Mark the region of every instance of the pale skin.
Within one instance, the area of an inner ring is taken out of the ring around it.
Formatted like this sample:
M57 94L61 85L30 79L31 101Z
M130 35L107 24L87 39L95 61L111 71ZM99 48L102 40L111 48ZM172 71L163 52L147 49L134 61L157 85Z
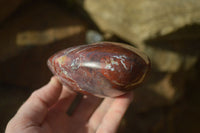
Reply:
M68 109L77 94L69 89L69 88L62 86L56 77L52 77L49 83L41 88L33 92L29 98L24 103L19 109L13 118L8 122L5 133L116 133L121 120L127 109L132 100L132 92L122 96L115 98L106 98L102 99L92 96L86 96L82 99L80 103L71 116L67 115L66 113Z

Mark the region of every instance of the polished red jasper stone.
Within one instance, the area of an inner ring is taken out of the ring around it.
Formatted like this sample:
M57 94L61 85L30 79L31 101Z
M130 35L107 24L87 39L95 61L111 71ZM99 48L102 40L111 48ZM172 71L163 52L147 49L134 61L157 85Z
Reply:
M128 91L133 89L142 83L146 75L150 68L150 61L148 57L137 49L131 46L119 43L109 42L100 42L95 44L87 45L82 45L74 47L69 48L61 51L50 57L48 61L48 65L50 69L55 75L59 77L60 81L66 86L70 86L73 90L84 93L89 93L98 96L104 96L115 97L124 94Z

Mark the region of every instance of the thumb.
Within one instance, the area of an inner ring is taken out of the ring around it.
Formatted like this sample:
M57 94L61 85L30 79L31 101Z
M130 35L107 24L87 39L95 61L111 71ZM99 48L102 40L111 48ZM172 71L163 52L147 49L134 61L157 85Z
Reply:
M46 116L47 113L49 108L57 102L62 90L62 85L61 85L56 77L52 77L49 83L41 88L33 92L31 96L28 99L21 107L18 111L15 117L16 117L20 118L18 120L28 121L29 122L37 124L41 124Z

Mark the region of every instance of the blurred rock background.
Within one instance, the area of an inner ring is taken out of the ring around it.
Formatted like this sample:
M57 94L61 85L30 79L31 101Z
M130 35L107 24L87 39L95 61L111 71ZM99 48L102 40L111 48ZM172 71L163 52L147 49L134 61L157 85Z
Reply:
M151 58L152 64L152 69L150 74L144 85L134 91L135 98L124 118L119 128L119 133L196 133L200 132L200 90L198 85L200 76L200 1L196 0L56 0L0 0L0 120L0 132L4 132L5 127L7 122L16 112L19 107L28 96L36 89L47 83L52 75L45 64L48 57L57 51L72 46L95 42L104 40L111 41L123 42L137 47L146 53Z

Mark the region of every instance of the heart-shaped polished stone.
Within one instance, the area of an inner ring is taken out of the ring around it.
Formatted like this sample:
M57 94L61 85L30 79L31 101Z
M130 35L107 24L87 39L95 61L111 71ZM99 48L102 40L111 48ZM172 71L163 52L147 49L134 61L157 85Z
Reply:
M137 49L131 46L125 44L112 42L100 42L95 44L87 45L82 45L69 48L61 51L50 57L48 61L48 65L50 69L60 80L63 85L70 86L73 90L84 93L89 93L98 96L103 97L105 96L114 97L122 95L131 90L135 88L142 83L148 72L150 68L150 61L148 57Z

